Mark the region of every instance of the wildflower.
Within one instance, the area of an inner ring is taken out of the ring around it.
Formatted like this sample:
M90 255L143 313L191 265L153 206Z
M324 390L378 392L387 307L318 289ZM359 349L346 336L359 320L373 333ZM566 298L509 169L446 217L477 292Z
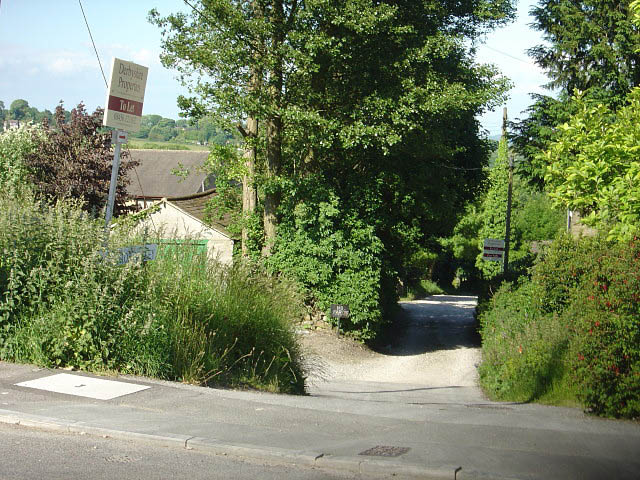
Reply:
M600 326L600 322L598 321L596 321L595 324L596 327L599 327Z
M583 361L585 358L582 354L578 354L578 359L579 361Z
M523 351L522 346L521 344L518 349L518 350L521 355Z

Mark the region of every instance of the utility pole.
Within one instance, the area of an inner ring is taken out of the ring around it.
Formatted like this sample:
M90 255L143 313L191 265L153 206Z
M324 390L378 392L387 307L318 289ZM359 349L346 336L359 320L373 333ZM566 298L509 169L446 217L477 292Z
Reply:
M507 198L506 224L505 241L505 248L503 266L503 272L505 275L508 271L510 244L510 222L512 202L513 165L513 157L509 152L507 134L507 108L504 106L503 113L503 121L502 134L507 146L507 155L509 163L508 195Z

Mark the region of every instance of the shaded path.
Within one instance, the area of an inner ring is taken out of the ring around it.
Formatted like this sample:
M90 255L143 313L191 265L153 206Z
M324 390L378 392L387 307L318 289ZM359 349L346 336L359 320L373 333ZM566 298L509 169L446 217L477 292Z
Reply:
M395 337L378 352L369 352L359 358L347 357L343 359L336 355L327 355L317 351L317 368L311 375L311 394L353 398L358 394L363 400L398 401L405 403L482 403L486 401L477 385L476 367L481 357L479 341L475 332L475 322L473 314L476 303L476 297L450 296L433 296L422 300L400 303L404 313Z

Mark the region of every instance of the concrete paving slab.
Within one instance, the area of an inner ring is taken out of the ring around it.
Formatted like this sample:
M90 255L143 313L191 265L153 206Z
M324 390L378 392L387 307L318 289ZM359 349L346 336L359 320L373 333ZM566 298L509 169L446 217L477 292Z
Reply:
M14 384L17 386L42 390L59 393L102 400L109 400L141 391L150 388L149 386L134 384L79 375L74 375L65 373L61 373Z

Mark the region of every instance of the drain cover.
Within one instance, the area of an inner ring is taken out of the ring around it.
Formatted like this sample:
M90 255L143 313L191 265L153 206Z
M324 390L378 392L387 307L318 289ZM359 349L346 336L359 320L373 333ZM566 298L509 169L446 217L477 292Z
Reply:
M411 449L406 447L388 446L377 446L359 453L359 455L373 456L392 457L397 457L408 452Z

